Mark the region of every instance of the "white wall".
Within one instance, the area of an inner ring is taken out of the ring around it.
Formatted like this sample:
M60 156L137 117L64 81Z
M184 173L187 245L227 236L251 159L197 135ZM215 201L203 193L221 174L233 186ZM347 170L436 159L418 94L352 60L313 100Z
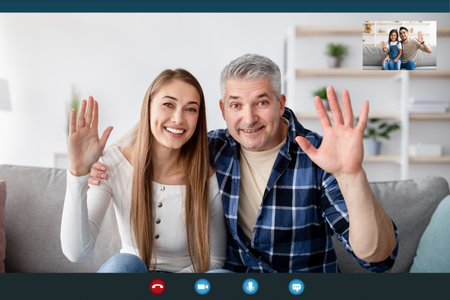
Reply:
M188 69L198 78L204 89L207 98L208 120L209 130L224 127L218 104L220 98L219 75L222 68L232 59L245 53L257 53L268 56L281 66L283 65L283 42L287 29L295 25L336 25L340 24L359 25L366 20L436 20L439 25L450 24L449 14L92 14L0 14L0 77L9 80L12 111L0 111L0 163L52 167L54 152L66 152L66 137L67 107L73 84L84 98L91 94L100 102L100 129L112 124L115 128L110 138L110 142L120 137L138 120L141 102L147 87L159 72L166 68L182 67ZM349 91L354 94L366 98L365 89L357 86ZM314 59L318 52L321 58L323 49L311 49L308 59ZM440 51L438 65L443 59L448 61L448 55ZM382 105L395 105L390 102ZM352 54L361 56L361 52Z

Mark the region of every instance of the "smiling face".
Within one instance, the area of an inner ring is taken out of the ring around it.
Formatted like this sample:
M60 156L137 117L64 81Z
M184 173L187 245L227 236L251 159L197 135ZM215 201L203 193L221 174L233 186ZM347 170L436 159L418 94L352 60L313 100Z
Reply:
M408 33L405 29L401 29L400 32L400 37L402 41L406 41L408 38Z
M200 96L195 87L180 80L174 80L160 88L151 101L150 108L150 118L151 130L155 143L165 148L172 149L179 149L191 138L195 131L198 119L200 107Z
M279 100L271 88L271 84L269 78L254 78L252 79L230 79L226 81L225 88L225 96L220 102L223 117L227 124L228 129L233 138L245 149L251 151L262 151L272 149L280 143L285 136L287 129L283 122L279 122L284 111L285 100L285 96L281 95Z
M397 32L393 31L392 31L390 35L390 41L397 41L398 39Z

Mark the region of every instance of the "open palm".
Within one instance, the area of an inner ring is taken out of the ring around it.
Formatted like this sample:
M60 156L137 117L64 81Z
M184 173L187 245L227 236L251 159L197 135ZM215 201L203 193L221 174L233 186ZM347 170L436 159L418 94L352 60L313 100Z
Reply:
M331 86L327 88L327 97L329 101L334 123L333 126L320 98L315 96L314 102L323 131L323 139L321 145L317 149L304 137L298 136L296 140L305 153L309 156L311 160L328 173L332 173L335 177L345 174L355 174L361 170L363 157L363 135L367 121L369 106L367 101L364 102L358 124L354 127L354 118L348 91L344 90L342 93L342 105L344 112L344 117L343 115L333 88Z
M72 110L70 115L69 132L68 144L69 152L69 169L72 174L78 176L82 176L88 174L93 164L98 161L98 160L103 153L107 140L113 128L111 126L104 130L101 138L99 138L98 131L98 103L90 96L88 101L84 100L82 101L79 113L77 118L75 110Z

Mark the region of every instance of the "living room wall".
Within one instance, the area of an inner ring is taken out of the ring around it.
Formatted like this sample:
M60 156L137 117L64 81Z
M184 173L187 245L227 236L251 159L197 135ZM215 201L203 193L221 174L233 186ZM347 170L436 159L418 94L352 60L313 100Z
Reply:
M222 68L232 59L245 53L258 53L270 57L283 68L283 43L288 28L297 25L357 25L367 20L436 20L439 25L450 25L449 14L210 14L92 14L0 14L0 78L8 80L11 100L11 111L0 110L0 163L50 167L54 166L54 153L66 152L67 107L72 97L73 87L83 99L92 94L100 102L100 131L110 124L115 127L109 141L114 141L127 132L138 119L141 103L147 87L159 72L166 68L185 67L198 78L204 89L207 101L208 129L224 128L225 124L221 116L218 104L220 98L219 75ZM375 95L365 93L373 90L373 81L350 87L350 93L354 96L356 110L361 100L377 98L376 106L398 105L394 103L383 103L382 93L395 93L395 87L378 88ZM369 166L369 179L392 179L398 176L398 166L388 165L381 169ZM440 174L450 180L450 164L420 166L415 175ZM323 49L311 48L306 58L309 62L323 58ZM438 67L444 65L450 69L450 58L441 50L438 54ZM442 140L442 129L425 133L436 141ZM438 94L449 96L450 91L448 86ZM450 129L448 123L436 123L437 127L446 126L445 133ZM450 145L446 144L443 150L450 154ZM289 105L296 106L294 99L289 99ZM395 139L388 147L396 148ZM361 52L350 54L361 56ZM338 85L345 86L345 82Z

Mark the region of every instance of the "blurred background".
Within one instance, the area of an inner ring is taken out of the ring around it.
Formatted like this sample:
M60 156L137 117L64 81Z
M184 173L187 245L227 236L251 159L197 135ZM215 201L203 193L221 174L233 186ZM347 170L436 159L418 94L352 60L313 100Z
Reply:
M307 14L301 13L265 14L184 14L141 13L133 14L72 14L28 14L0 14L0 164L11 164L63 168L66 162L68 113L71 106L92 94L99 102L100 132L110 125L115 126L108 143L112 143L126 133L138 120L144 93L151 82L163 69L182 67L193 73L203 86L207 102L208 130L226 127L219 109L220 91L219 76L222 69L229 61L245 53L258 53L269 57L279 65L285 75L284 89L288 97L287 105L295 111L305 127L321 132L313 105L313 95L324 86L333 85L339 93L345 88L350 91L355 112L359 112L363 100L370 100L371 116L380 117L389 125L399 123L400 129L389 132L389 140L383 139L379 155L370 154L364 165L370 181L389 180L439 174L450 181L450 118L447 111L440 112L440 116L410 117L403 101L408 98L445 103L450 102L450 59L449 14L357 14ZM369 21L390 21L394 20L436 21L437 31L436 55L438 76L429 73L403 78L397 73L379 75L381 71L362 71L363 25ZM329 43L344 45L346 50L338 68L330 64ZM406 140L407 154L400 144ZM415 153L408 146L418 146ZM415 154L415 158L409 159L408 154Z

